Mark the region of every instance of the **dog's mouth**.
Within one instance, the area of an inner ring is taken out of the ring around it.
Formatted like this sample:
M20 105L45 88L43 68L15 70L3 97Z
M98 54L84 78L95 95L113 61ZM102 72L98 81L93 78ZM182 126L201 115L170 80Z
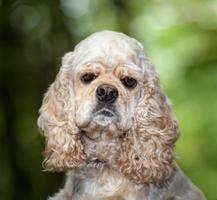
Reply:
M93 111L94 115L102 115L108 117L112 117L116 115L116 109L114 105L112 104L108 104L98 103Z
M102 106L98 107L97 107L95 111L93 113L93 118L92 118L94 123L99 127L108 127L112 124L117 122L118 120L118 116L116 112L115 113L115 109L114 107L110 107L108 108L107 106L101 107Z
M115 115L116 114L112 111L106 108L104 108L100 110L95 113L95 117L97 115L101 115L107 117L114 117Z

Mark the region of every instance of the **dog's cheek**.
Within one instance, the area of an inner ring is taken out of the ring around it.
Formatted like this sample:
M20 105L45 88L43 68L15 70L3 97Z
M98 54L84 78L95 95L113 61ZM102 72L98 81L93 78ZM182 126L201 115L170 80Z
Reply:
M90 101L83 101L85 102L78 103L77 109L75 115L75 121L78 127L84 127L88 125L90 123L92 115L93 108L94 106L92 102Z

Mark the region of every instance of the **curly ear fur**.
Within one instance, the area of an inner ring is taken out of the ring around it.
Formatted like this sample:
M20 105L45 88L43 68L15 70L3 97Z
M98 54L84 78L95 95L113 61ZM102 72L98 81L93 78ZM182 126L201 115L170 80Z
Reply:
M46 145L44 154L45 158L43 165L46 170L53 171L62 171L66 169L71 169L83 165L85 161L85 155L83 151L83 146L80 139L79 131L75 124L73 120L74 109L72 81L69 76L72 76L70 68L71 60L73 56L72 51L63 57L62 64L61 68L54 82L50 87L45 95L42 105L40 109L40 115L38 119L38 125L45 137L46 141Z
M158 76L153 66L147 63L145 67L144 90L144 98L138 105L136 109L134 127L128 132L126 137L123 142L119 153L116 162L119 167L119 171L128 178L138 183L143 183L148 184L152 183L159 185L168 181L172 175L175 169L173 162L173 148L179 134L177 123L171 112L171 108L167 100L160 87Z

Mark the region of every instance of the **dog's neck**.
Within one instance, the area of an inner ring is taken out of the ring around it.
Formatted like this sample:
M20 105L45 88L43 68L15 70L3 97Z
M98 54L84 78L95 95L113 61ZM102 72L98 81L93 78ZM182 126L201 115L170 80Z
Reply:
M97 168L102 165L104 166L107 165L107 166L112 164L113 161L114 163L114 159L117 154L118 150L119 150L121 145L122 135L118 137L111 137L111 133L101 130L102 131L97 131L97 133L98 137L93 139L88 136L88 133L84 132L82 133L81 138L82 142L84 146L84 151L87 157L87 164L92 167L96 167ZM94 135L93 131L91 135Z

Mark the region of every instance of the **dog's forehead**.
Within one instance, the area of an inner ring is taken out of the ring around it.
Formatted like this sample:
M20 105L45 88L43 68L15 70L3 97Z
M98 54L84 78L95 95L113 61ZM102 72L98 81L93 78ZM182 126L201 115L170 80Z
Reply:
M111 67L116 66L123 63L132 68L139 71L144 71L143 67L141 64L141 59L145 57L143 46L136 40L128 36L121 33L109 31L103 31L93 34L82 41L75 47L74 54L75 52L74 59L74 69L76 72L78 68L86 63L97 62L102 62Z

